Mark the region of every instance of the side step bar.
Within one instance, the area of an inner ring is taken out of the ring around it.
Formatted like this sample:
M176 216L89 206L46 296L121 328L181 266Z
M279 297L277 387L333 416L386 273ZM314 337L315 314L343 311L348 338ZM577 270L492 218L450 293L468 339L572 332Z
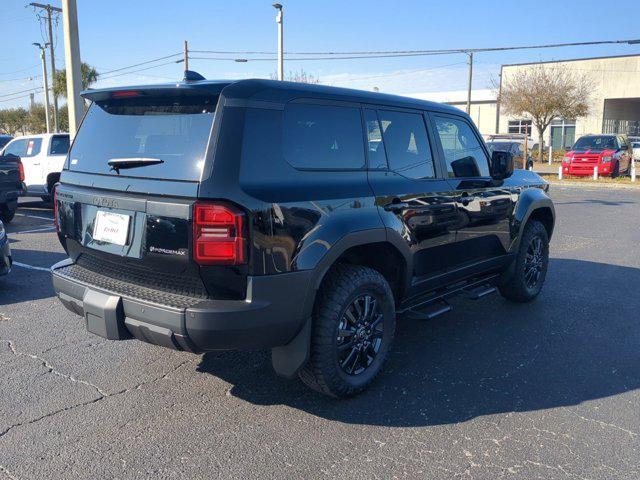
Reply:
M420 298L412 305L408 307L397 311L397 314L401 314L413 319L422 320L430 320L438 316L453 310L453 306L447 302L447 299L460 294L465 294L469 299L476 300L483 298L497 291L496 283L499 278L499 274L496 274L457 283L446 288L431 292L425 296Z
M412 309L405 311L404 315L410 318L418 320L430 320L438 316L453 310L453 306L444 300L437 303L430 305L424 309L420 310L420 311Z

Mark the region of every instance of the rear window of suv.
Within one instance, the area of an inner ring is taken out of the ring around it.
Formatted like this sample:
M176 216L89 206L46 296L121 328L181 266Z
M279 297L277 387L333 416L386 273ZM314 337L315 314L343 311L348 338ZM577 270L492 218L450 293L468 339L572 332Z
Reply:
M218 97L188 94L156 96L143 95L126 98L98 101L91 104L69 154L68 170L90 173L118 175L107 163L111 160L153 159L159 163L119 170L119 175L124 176L195 181L200 179Z

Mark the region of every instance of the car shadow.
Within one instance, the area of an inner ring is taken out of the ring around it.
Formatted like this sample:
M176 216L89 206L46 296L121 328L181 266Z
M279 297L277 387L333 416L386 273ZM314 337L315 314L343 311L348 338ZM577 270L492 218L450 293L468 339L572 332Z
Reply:
M324 418L346 423L391 426L419 426L458 423L481 416L569 406L634 390L640 386L640 331L637 327L640 298L636 291L640 283L640 269L568 259L552 259L545 288L537 301L527 304L513 304L498 296L478 301L458 299L453 312L427 322L401 319L391 355L383 372L368 391L354 398L340 401L322 396L306 388L298 381L288 381L277 377L271 368L269 352L238 352L206 353L197 370L221 378L232 385L230 394L256 405L283 404ZM617 291L602 290L606 285L617 285Z
M43 213L51 213L53 209L53 203L50 201L46 202L36 197L22 197L19 202L19 208L25 210L35 213L39 211Z
M10 273L0 277L0 306L15 304L56 296L52 285L51 274L47 271L29 268L25 265L47 269L52 265L68 257L64 253L18 249L12 247L13 267ZM16 262L22 264L17 266Z

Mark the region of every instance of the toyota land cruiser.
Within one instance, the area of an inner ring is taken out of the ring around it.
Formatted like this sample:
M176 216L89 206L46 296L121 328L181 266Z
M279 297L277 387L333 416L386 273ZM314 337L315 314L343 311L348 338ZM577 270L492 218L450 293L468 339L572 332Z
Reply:
M451 309L446 299L459 293L477 299L498 289L503 296L518 303L533 300L541 291L548 265L548 247L554 225L554 209L544 181L533 172L513 171L513 158L509 152L489 152L469 117L456 108L413 99L370 92L268 80L207 81L194 72L186 72L184 81L174 84L93 90L82 93L91 103L71 148L55 194L55 217L59 239L70 258L52 267L54 287L63 305L84 318L88 331L114 341L133 337L161 346L194 352L235 349L272 349L272 364L278 374L290 378L298 376L310 387L338 398L363 391L380 371L393 339L397 318L402 315L428 319Z

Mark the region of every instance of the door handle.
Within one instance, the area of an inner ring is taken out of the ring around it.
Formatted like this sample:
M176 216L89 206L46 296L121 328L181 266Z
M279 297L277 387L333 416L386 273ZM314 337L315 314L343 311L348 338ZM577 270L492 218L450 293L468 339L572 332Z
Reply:
M409 204L405 202L394 202L387 204L383 207L387 211L396 212L409 208Z

